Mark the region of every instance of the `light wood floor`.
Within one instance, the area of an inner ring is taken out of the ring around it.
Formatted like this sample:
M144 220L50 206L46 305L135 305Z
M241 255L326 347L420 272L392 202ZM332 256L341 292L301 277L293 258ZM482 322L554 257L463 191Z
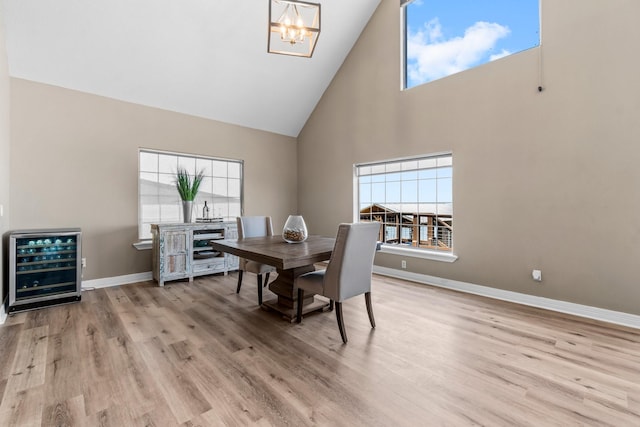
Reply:
M150 282L83 292L83 302L13 315L0 329L0 426L214 426L225 425L294 426L317 425L340 426L559 426L580 425L640 426L640 331L415 284L374 276L373 305L378 328L370 330L363 296L349 300L343 305L349 343L343 346L333 312L307 316L301 325L284 322L277 314L257 308L254 276L247 273L241 294L235 295L236 274L196 279L195 283L171 282L161 289Z

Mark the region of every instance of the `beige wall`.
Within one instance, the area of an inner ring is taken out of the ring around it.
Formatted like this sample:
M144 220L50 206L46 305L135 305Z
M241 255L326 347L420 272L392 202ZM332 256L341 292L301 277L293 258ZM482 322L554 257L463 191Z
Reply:
M633 0L572 0L542 2L543 46L405 92L400 91L399 2L383 1L298 138L299 181L298 192L299 209L315 232L332 235L339 222L352 220L352 167L354 163L447 151L454 154L454 243L458 261L447 263L409 258L406 263L410 271L640 315L640 290L637 267L640 256L640 58L636 53L640 32L640 2ZM399 269L401 257L379 253L375 264ZM530 278L533 267L543 270L543 283L536 283ZM536 92L540 81L546 90Z
M1 229L78 226L84 230L84 255L88 261L85 280L150 271L150 253L131 247L137 236L137 149L141 147L245 159L245 214L273 214L276 228L281 227L289 212L303 213L312 233L333 235L339 222L352 220L352 167L354 163L452 150L454 155L455 251L460 258L452 264L408 258L407 267L411 271L640 315L640 293L634 267L640 257L640 166L640 60L635 53L640 31L634 20L640 15L640 3L635 0L565 0L561 2L543 0L543 46L405 92L400 91L399 11L396 2L383 1L298 138L297 160L294 139L8 77L2 30L0 43L0 197L6 208ZM400 257L379 253L376 264L398 269ZM532 268L542 269L544 280L540 285L529 278ZM11 93L11 122L6 98ZM539 94L536 89L541 81L546 90Z
M9 203L10 157L10 97L9 84L10 80L9 76L5 41L2 2L0 2L0 205L2 205L3 214L0 218L0 236L8 230L9 224ZM8 293L4 289L4 263L0 261L0 288L2 297L0 299L0 305ZM2 244L0 246L0 260L4 259Z
M81 227L83 231L83 256L88 259L84 279L102 278L151 271L151 251L138 251L131 246L137 239L137 193L138 147L241 159L245 160L245 215L271 214L276 228L282 226L288 214L296 211L297 202L296 195L297 179L295 139L283 136L142 106L19 79L11 79L12 134L11 157L11 229L50 227Z

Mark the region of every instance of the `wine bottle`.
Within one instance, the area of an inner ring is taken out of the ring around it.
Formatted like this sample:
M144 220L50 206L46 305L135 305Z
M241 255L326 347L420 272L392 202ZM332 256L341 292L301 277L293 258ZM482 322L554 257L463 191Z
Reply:
M204 202L203 215L203 219L209 219L210 215L210 209L207 205L207 201Z

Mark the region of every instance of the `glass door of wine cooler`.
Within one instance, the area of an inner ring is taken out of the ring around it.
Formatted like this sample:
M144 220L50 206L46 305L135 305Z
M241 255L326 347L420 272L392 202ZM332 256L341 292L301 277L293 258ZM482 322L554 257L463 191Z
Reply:
M81 282L81 233L79 229L65 229L61 230L27 231L10 233L10 291L9 312L39 307L58 303L76 301L80 300Z

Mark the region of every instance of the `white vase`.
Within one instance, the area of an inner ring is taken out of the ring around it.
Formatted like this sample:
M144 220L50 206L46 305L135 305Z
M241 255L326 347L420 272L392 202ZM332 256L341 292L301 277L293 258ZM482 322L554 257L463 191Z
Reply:
M308 233L306 225L302 216L298 215L290 215L287 220L283 229L283 233L282 235L284 240L289 243L300 243L305 241L308 237Z
M183 200L182 202L183 212L183 219L184 223L190 223L192 222L193 202L194 201L187 201Z

